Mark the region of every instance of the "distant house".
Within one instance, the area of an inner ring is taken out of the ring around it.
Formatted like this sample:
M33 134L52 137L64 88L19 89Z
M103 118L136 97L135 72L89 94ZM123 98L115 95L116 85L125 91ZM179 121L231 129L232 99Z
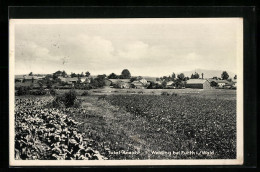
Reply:
M24 78L25 81L32 80L37 80L40 79L36 76L33 76L25 75Z
M130 83L131 83L130 79L109 79L112 83L110 84L114 86L112 87L123 88L130 88Z
M61 76L57 77L63 82L67 82L66 78Z
M205 79L190 79L186 81L186 88L190 88L201 89L211 89L210 83L209 80Z
M237 85L237 80L233 80L232 84L233 82L233 87L235 87L236 89Z
M24 78L24 75L15 75L15 82L23 82Z
M214 81L218 84L218 87L223 88L224 88L225 85L229 85L231 83L229 81L225 80L218 80Z
M69 78L71 77L65 79L67 80L65 82L69 84L74 84L78 82L78 78L77 77Z
M112 81L108 79L103 80L105 81L105 86L110 86L112 83Z
M170 82L167 82L166 86L171 86L175 83L172 81L168 81Z
M91 80L87 77L80 77L80 82L83 83L90 83Z
M144 83L142 84L147 85L147 83L148 83L146 79L142 78L144 79L140 79L139 82Z
M142 82L138 81L133 81L131 84L133 88L140 89L144 89L144 84Z

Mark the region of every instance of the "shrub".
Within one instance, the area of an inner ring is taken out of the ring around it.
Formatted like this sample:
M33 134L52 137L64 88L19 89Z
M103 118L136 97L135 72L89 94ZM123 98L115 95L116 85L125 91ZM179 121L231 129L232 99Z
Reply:
M177 96L179 94L176 93L172 93L172 96Z
M145 92L141 91L138 91L139 94L143 94Z
M171 95L167 92L162 92L161 95L168 95L166 96Z
M58 93L54 90L56 89L50 89L50 93L52 96L56 96L57 94Z
M75 101L77 98L76 91L74 90L70 90L70 91L65 93L64 96L64 103L66 107L72 107L74 105Z
M76 108L80 106L81 104L82 103L78 100L77 99L77 95L75 90L70 90L70 91L60 95L56 95L56 96L53 101L52 104L52 106L56 108L63 107L76 107Z
M89 96L91 94L87 91L85 91L80 95L83 96Z
M28 87L27 87L21 86L23 87L19 87L17 91L17 95L19 96L29 94L29 92L30 88Z
M108 96L104 95L102 95L98 97L98 100L102 100L100 99L104 100L106 100L104 99Z

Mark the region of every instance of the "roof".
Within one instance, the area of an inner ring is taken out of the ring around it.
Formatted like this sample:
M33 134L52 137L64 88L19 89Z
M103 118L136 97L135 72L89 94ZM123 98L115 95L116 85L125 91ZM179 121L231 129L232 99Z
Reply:
M31 80L33 78L34 79L38 79L38 77L36 76L24 76L24 79L29 80Z
M132 84L137 85L143 85L143 83L139 81L133 81Z
M226 80L217 80L214 82L219 83L224 83L229 84L230 82Z
M112 83L123 82L130 83L130 79L109 79Z
M24 75L15 75L15 79L24 79Z
M173 84L174 82L173 81L169 81L168 83L167 81L167 86L169 86Z
M156 78L154 77L143 77L143 79L147 80L149 82L156 82Z
M213 81L216 82L218 80L211 78L208 79L210 83L211 82Z
M186 81L186 84L202 84L206 82L206 81L210 82L208 80L204 79L190 79Z
M76 77L72 78L66 78L66 80L67 82L78 81L78 78Z

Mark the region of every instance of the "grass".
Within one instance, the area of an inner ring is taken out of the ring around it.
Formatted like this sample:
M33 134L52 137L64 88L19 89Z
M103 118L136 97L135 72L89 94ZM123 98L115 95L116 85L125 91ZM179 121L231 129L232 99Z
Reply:
M107 88L87 90L92 95L121 95L136 94L140 94L142 91L142 94L147 95L161 95L163 91L164 92L169 93L171 96L174 92L175 93L179 95L183 95L199 97L207 98L212 99L210 98L217 99L221 99L236 100L236 90L224 89L211 89L207 90L199 89L153 89L118 89L106 87ZM86 90L76 90L79 96ZM58 90L57 92L59 93L63 93L69 91L67 90Z

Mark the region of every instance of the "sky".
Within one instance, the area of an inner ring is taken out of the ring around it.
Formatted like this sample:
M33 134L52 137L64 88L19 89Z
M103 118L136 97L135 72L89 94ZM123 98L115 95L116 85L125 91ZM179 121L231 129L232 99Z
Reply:
M64 70L69 74L72 72L79 73L89 71L92 75L116 73L120 74L123 69L128 69L133 76L152 76L157 77L171 74L173 72L177 73L199 69L214 70L226 70L237 74L237 67L238 47L241 47L241 42L239 37L242 27L242 20L238 18L206 19L167 19L101 19L69 20L21 20L15 23L15 74L27 74L32 71L35 74L44 74L53 73L58 70Z

